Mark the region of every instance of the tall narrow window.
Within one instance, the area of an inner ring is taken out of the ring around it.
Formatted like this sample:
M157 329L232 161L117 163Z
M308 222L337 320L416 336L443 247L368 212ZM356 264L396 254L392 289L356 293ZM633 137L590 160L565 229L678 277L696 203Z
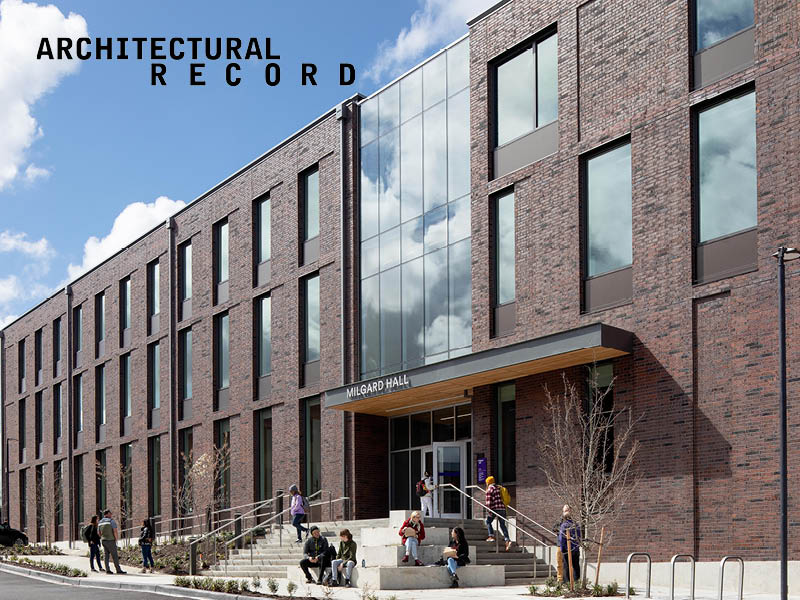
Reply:
M178 459L179 469L178 474L179 480L177 501L179 514L183 516L190 514L194 511L194 496L192 488L192 479L188 478L193 464L193 431L192 426L179 431L178 437L179 441L179 455Z
M151 516L161 515L161 457L160 436L154 436L148 439L148 509Z
M147 264L147 282L148 286L147 293L148 325L148 334L153 335L159 331L160 295L160 268L158 260Z
M45 538L45 529L48 525L45 519L44 513L45 509L45 494L47 494L46 485L44 474L44 465L37 465L35 468L35 492L36 514L37 540L42 542Z
M494 227L495 290L496 304L494 316L494 335L504 335L514 330L516 321L515 300L515 200L513 190L496 198L495 202Z
M133 513L133 498L132 487L133 475L132 471L133 467L133 456L132 443L128 443L120 446L120 495L121 499L120 514L121 519L125 522L130 521Z
M301 264L311 264L319 258L319 233L320 229L319 218L319 169L315 167L302 174L300 179L301 197L301 225L302 251Z
M752 0L744 0L725 2L720 2L716 0L695 0L696 10L696 42L698 50L702 50L736 34L753 25L754 21L754 6Z
M35 386L38 386L42 384L43 380L42 353L43 353L42 343L43 329L39 329L35 332L34 341L35 341L34 348L34 364Z
M42 458L43 452L43 392L42 391L35 393L35 453L36 459Z
M107 507L107 471L108 467L106 450L98 450L95 454L95 471L96 493L96 513L101 514Z
M186 400L192 398L192 329L190 328L180 332L180 360L181 388L181 399Z
M19 399L18 408L18 435L19 457L19 462L23 463L27 462L26 443L26 399Z
M84 497L84 463L83 459L84 455L77 455L74 460L74 480L75 484L74 491L74 498L77 524L83 523L85 520Z
M99 365L95 370L95 401L96 441L99 443L104 442L106 437L106 388L105 365Z
M267 261L271 260L271 204L269 196L257 201L256 207L257 211L257 252L259 265Z
M83 341L82 312L82 304L73 309L73 333L74 355L74 367L78 367L81 365Z
M20 513L20 529L24 531L27 529L27 469L22 469L19 473L19 491Z
M105 305L105 293L101 292L95 296L95 336L96 356L102 356L105 351Z
M213 244L214 248L214 259L213 264L214 272L215 294L215 303L220 304L226 302L229 297L229 223L226 218L214 226Z
M319 361L320 357L320 289L319 274L304 279L305 286L304 295L304 314L305 318L304 329L304 363L310 363Z
M156 410L160 408L160 344L157 342L150 345L148 353L148 359L149 363L148 368L149 383L148 388L150 393L149 404L151 410Z
M56 384L53 388L53 422L54 454L58 454L62 451L61 444L61 440L63 432L62 394L61 389L61 384Z
M77 432L83 432L83 394L82 375L80 374L74 378L74 409L75 427Z
M61 364L62 354L61 350L62 346L61 341L61 318L59 317L53 321L53 338L52 342L53 354L53 376L56 377L60 376L61 372Z
M272 422L271 409L267 408L258 412L256 437L258 441L259 455L258 465L257 490L259 495L259 499L264 500L268 499L272 497Z
M180 295L182 302L192 298L192 244L188 242L181 246L179 255L180 265Z
M263 377L271 374L271 296L264 296L259 301L259 321L258 325L259 337L258 347L259 375Z
M737 274L755 268L757 261L757 242L756 237L757 213L756 128L756 100L754 90L731 98L701 109L697 114L697 155L695 169L697 197L698 245L696 256L696 281L706 281Z
M631 144L627 141L587 156L583 163L584 191L585 260L584 265L586 280L584 290L584 310L596 310L631 300L632 294L632 207Z
M63 536L60 530L64 523L64 499L63 476L63 460L54 461L53 471L54 491L54 524L56 528L55 537L56 540L61 540Z
M614 377L613 363L605 362L591 367L588 383L588 410L600 411L598 415L593 415L592 419L597 418L598 425L594 428L598 433L595 460L598 465L602 464L606 473L612 472L614 461L614 430L613 424L614 399L612 382Z
M26 392L26 372L25 349L25 339L23 338L18 343L18 393L22 394Z
M306 494L312 494L321 489L321 407L319 398L306 400L305 409L305 435L306 441L305 454Z
M497 437L498 473L500 481L506 483L516 481L516 429L515 406L515 383L505 383L497 386L497 420L498 426Z
M131 353L120 356L120 403L121 415L123 419L132 416L131 388L132 384L131 379ZM126 431L123 435L127 435Z
M217 394L217 410L224 410L228 405L230 381L230 342L229 313L224 313L217 316L215 320L215 379Z
M226 508L230 506L231 479L230 466L230 453L231 447L230 443L231 435L229 419L223 419L215 422L215 439L214 443L215 457L214 465L216 469L215 502L218 508Z
M129 276L120 281L120 326L121 336L120 343L121 347L127 347L130 343L131 311L131 280Z

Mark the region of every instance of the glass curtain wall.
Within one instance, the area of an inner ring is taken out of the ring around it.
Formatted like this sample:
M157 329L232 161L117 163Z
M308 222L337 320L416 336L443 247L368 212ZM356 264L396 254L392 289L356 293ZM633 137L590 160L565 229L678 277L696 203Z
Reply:
M361 222L361 373L362 379L402 370L468 353L472 342L471 318L469 96L469 43L467 38L411 72L361 105Z

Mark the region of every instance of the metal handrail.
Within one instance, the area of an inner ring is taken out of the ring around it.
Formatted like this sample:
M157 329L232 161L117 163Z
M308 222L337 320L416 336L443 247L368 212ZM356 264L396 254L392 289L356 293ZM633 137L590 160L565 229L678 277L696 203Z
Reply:
M719 588L718 593L718 600L722 600L723 596L724 570L725 565L728 560L734 560L740 563L739 583L738 600L742 600L743 594L744 568L744 561L742 557L729 555L722 558L720 562Z
M511 510L516 514L538 527L549 535L553 534L552 530L541 524L532 519L517 509L510 505L507 505L506 508ZM472 488L477 489L484 493L486 492L486 490L477 485L469 485L464 487L467 489L471 489Z
M671 560L671 573L670 596L670 600L674 600L675 574L675 565L678 559L684 558L688 558L691 563L690 596L690 600L694 600L695 594L695 568L696 562L694 556L690 554L675 554Z
M647 574L646 593L645 598L650 598L651 569L652 563L650 554L646 552L634 552L629 554L626 560L626 586L625 595L626 599L630 598L630 570L632 559L637 556L642 556L646 558L647 562Z

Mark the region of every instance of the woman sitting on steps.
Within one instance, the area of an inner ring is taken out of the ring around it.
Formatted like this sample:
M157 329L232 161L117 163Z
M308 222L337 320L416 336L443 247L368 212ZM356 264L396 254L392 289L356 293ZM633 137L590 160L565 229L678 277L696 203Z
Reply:
M399 531L405 550L405 554L402 560L403 563L407 563L409 559L409 555L413 556L415 566L424 566L422 562L418 559L418 546L425 538L425 529L421 519L420 511L414 511L409 518L404 521Z

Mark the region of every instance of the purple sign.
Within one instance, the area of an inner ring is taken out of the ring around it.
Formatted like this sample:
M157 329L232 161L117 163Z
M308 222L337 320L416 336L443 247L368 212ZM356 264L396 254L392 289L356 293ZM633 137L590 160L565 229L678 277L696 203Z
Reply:
M479 484L483 484L487 476L487 460L484 456L477 459L477 480Z

